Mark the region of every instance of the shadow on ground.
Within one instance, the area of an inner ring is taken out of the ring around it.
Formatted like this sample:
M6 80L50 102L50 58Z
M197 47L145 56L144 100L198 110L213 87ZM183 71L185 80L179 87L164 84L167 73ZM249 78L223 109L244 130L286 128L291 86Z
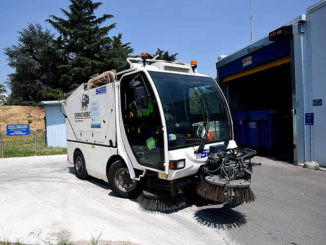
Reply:
M245 215L240 212L233 210L230 205L227 204L222 207L207 208L196 211L194 215L195 220L202 225L214 228L223 229L230 229L240 227L248 222Z
M185 206L174 210L161 212L144 210L144 212L151 213L156 213L169 214L177 212L185 208L195 206L201 209L194 213L194 217L197 222L205 226L221 229L230 229L239 227L247 223L247 220L245 215L237 211L233 210L237 205L233 204L216 205L216 203L199 197L196 193L192 192L186 194L187 202ZM106 190L110 190L107 183L102 180L97 179L92 177L88 177L87 181L97 186ZM68 167L68 173L75 175L74 167ZM113 192L111 190L107 195L117 198L121 198ZM129 200L131 201L139 203L137 198Z

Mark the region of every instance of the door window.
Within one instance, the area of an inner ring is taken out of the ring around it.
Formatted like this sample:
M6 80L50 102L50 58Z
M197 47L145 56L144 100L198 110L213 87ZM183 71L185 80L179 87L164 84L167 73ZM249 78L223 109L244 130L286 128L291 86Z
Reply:
M139 73L123 78L121 82L121 111L125 130L128 141L134 155L139 163L139 164L162 170L164 170L164 147L162 127L162 123L156 99L152 89L144 73Z

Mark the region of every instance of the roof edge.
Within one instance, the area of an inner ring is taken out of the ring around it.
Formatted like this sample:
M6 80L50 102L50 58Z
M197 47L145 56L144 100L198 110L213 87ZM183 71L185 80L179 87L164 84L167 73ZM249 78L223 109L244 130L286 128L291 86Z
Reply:
M307 8L307 14L309 14L316 11L317 10L325 6L326 4L326 0L322 0L313 5Z
M47 106L62 105L62 101L56 100L54 101L41 101L41 104Z

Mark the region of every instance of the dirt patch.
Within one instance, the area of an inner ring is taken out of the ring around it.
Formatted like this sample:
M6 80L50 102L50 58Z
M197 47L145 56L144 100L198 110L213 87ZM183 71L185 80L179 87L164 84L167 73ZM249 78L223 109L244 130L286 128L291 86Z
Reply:
M45 111L44 107L30 106L0 106L0 130L5 130L6 126L6 125L15 124L30 124L30 128L38 130L42 130L45 128L44 123Z

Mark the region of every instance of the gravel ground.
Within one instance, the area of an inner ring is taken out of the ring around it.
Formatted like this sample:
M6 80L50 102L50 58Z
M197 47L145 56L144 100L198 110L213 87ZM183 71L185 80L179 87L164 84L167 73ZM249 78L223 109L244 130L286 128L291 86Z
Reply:
M73 166L67 164L65 155L54 156L0 159L0 240L18 241L39 244L53 242L63 237L75 241L88 241L99 236L101 240L112 241L128 241L138 244L287 244L291 245L308 244L325 244L326 238L326 172L311 170L266 158L256 157L253 162L262 162L261 166L254 165L253 182L252 188L258 199L253 203L233 207L229 205L211 205L199 202L190 202L188 207L177 212L169 214L152 213L142 210L134 200L118 198L108 188L106 183L92 178L87 181L81 181L74 176Z

